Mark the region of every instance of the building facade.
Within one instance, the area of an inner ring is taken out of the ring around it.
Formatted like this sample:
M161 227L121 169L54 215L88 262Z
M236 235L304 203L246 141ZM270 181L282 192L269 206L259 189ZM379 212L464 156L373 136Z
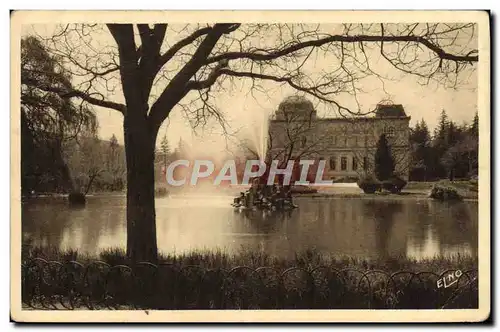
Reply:
M290 96L281 102L278 109L270 120L268 158L273 160L277 159L283 161L303 159L326 160L324 179L340 180L348 178L357 178L362 175L373 172L375 155L377 143L382 134L386 135L395 164L395 173L408 181L410 158L410 149L409 140L410 130L409 125L410 117L406 115L402 105L388 104L378 104L373 116L342 118L330 118L318 117L312 103L304 97L296 96Z

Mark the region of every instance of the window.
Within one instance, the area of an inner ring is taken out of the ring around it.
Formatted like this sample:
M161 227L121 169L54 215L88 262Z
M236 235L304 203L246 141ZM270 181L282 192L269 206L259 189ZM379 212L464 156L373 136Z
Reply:
M337 157L334 156L330 157L329 164L331 170L335 170L336 168L336 158Z
M307 142L307 138L305 137L303 137L301 143L301 147L303 148L305 147Z
M368 169L368 159L367 157L363 157L363 168L366 172Z
M395 135L395 131L394 127L386 127L384 131L385 133L388 138L396 136Z
M343 171L347 170L347 157L341 157L341 170Z
M357 139L354 135L354 137L349 137L348 142L348 146L351 147L355 147L357 143Z
M356 157L353 157L352 160L352 170L355 170L353 171L357 170L357 161Z

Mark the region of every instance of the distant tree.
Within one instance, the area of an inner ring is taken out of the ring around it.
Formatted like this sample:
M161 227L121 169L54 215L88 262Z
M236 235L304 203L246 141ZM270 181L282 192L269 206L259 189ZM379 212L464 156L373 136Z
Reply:
M375 174L380 181L388 180L393 174L395 166L394 165L394 160L391 154L390 148L385 134L382 134L379 139L375 156Z
M458 126L455 122L449 120L449 124L447 130L447 137L446 141L448 145L448 146L452 146L458 143L462 138L462 128Z
M163 162L162 169L162 176L166 176L166 168L170 158L171 158L171 151L169 143L166 134L164 134L160 144L160 149L162 156L163 154L163 159L162 164Z
M441 161L446 170L448 174L448 180L453 181L455 177L455 170L457 167L460 161L460 157L462 153L460 145L457 144L448 149L444 154L441 159Z
M479 122L478 113L477 110L473 119L473 122L470 128L470 133L475 136L478 137L479 135Z
M412 133L410 137L415 143L422 147L426 147L430 145L431 141L431 137L428 126L424 119L421 119L421 121L417 122L416 126Z
M161 147L161 151L163 155L164 155L166 159L167 157L170 153L170 147L166 134L165 134L162 139L160 145Z
M435 128L431 146L433 147L429 152L429 161L428 176L432 178L442 178L446 176L447 172L445 167L442 162L442 158L447 150L451 147L449 140L453 138L449 131L450 123L449 119L445 110L443 110L440 114L437 127Z
M448 126L449 124L449 120L446 111L443 109L441 112L439 119L438 125L435 130L434 137L435 142L444 143L446 142Z
M411 159L412 163L410 174L411 173L412 178L427 180L429 169L433 168L430 160L431 154L431 136L426 122L422 119L421 121L417 122L415 128L411 130L410 137L410 143L412 151Z
M477 113L471 124L464 123L461 127L451 120L447 120L445 128L441 128L441 120L437 133L434 146L434 154L439 160L440 165L445 172L441 177L446 176L449 180L453 180L457 177L467 177L477 172L478 146L478 120Z
M124 177L126 168L125 161L125 157L122 150L114 133L109 141L109 147L107 151L105 151L107 163L107 167L106 172L109 179L107 184L108 190L117 191L123 190L125 183Z
M460 154L459 157L458 169L461 176L465 176L469 177L473 175L477 175L478 165L478 148L479 150L478 141L478 137L470 134L466 133L463 139L457 144L457 148Z

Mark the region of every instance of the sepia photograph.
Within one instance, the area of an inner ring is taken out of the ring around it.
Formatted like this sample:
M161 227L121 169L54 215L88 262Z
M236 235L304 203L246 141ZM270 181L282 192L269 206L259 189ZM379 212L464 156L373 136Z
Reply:
M317 11L261 12L225 11L14 11L11 15L11 315L16 322L438 322L481 322L490 316L490 20L488 11Z

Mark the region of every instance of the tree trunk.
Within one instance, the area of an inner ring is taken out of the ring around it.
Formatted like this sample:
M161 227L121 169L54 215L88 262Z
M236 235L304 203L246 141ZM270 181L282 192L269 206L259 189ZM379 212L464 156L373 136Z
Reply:
M150 126L145 116L137 116L137 112L130 112L125 116L124 123L125 147L126 154L127 174L127 256L134 262L140 262L145 261L153 263L157 263L157 245L155 215L154 170L154 149L157 131Z

